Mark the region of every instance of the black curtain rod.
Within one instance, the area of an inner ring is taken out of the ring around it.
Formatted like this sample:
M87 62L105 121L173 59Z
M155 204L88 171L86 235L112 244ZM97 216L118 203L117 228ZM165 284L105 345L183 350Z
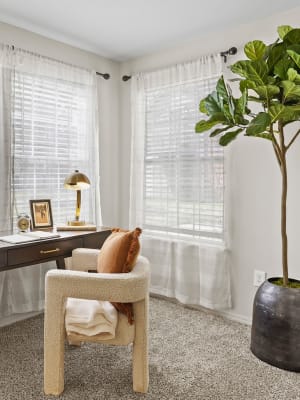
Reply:
M102 77L106 80L110 79L110 74L106 73L105 73L96 72L96 75L98 75Z
M110 78L110 74L106 73L101 73L96 71L96 75L102 76L105 80L111 79ZM66 63L63 62L54 58L49 57L45 56L45 58L49 59L54 61L61 62L68 65L73 66L72 64ZM14 45L11 45L12 50L16 49ZM37 53L33 53L31 54L35 54Z
M228 55L233 55L237 53L237 49L236 47L232 47L228 49L228 50L220 52L220 54L224 59L224 61L226 64ZM125 76L122 76L122 80L125 82L131 79L131 76L127 75L123 75Z

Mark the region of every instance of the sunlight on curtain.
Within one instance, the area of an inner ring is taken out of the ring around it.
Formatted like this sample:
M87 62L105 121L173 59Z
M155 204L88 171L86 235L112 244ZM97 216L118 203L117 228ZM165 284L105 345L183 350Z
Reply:
M75 213L75 194L63 188L64 178L76 169L86 174L91 182L91 188L83 193L82 216L85 220L101 225L101 218L99 184L99 162L96 76L94 72L69 65L19 49L13 49L4 45L0 49L0 59L2 79L1 96L1 113L4 117L1 121L1 140L6 144L0 148L1 160L6 160L6 168L1 170L1 191L1 201L5 203L0 212L1 231L10 230L12 222L14 227L17 214L22 212L29 213L29 199L51 199L54 224L63 223ZM0 317L21 313L42 310L44 303L44 276L48 269L56 267L53 262L0 273Z
M199 118L199 101L212 90L222 71L222 61L220 54L202 57L196 61L178 65L158 71L133 76L131 85L132 95L132 133L130 215L130 227L141 226L144 230L142 241L143 254L151 260L152 269L151 288L152 292L176 298L185 304L198 304L211 308L227 308L231 306L230 281L224 235L224 163L223 150L216 141L205 135L196 135L194 130L195 124Z

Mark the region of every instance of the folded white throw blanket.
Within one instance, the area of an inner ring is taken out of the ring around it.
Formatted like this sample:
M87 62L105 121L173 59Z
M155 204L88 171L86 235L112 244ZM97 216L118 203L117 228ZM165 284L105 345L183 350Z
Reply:
M73 333L89 336L100 335L102 340L106 340L114 338L118 315L117 311L111 303L107 301L102 301L83 299L71 298L67 298L65 317L65 323L67 334L69 335Z

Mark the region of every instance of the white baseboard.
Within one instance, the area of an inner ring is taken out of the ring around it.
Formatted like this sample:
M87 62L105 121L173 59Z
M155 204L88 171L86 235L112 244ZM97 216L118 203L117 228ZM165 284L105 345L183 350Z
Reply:
M155 297L165 299L165 300L180 304L185 307L201 310L205 312L212 313L216 315L219 315L227 319L244 324L249 325L253 324L252 323L252 318L237 314L231 311L223 311L215 310L198 305L184 304L182 303L177 299L160 294L154 292L150 292L151 297Z
M251 317L247 317L239 314L234 313L230 311L219 311L218 314L230 320L234 321L248 325L251 325L252 323L252 319Z

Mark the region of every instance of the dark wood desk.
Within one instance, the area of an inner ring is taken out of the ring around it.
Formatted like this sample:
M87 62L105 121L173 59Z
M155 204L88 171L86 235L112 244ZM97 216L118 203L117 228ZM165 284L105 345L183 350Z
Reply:
M109 228L103 228L96 231L65 231L57 232L61 235L58 238L46 239L19 244L13 244L0 241L0 272L6 270L18 268L50 261L56 261L57 267L63 269L65 268L65 264L64 259L72 255L72 250L76 248L100 248L107 237L110 235L111 231Z

